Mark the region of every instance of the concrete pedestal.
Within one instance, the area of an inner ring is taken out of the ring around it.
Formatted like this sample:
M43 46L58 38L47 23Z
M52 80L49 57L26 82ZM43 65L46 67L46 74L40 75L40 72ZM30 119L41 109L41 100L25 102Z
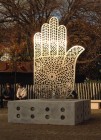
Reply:
M9 101L8 104L8 122L19 123L25 123L42 124L46 124L63 125L75 125L89 119L91 114L90 100L78 100L60 99L33 99L29 100L23 100Z

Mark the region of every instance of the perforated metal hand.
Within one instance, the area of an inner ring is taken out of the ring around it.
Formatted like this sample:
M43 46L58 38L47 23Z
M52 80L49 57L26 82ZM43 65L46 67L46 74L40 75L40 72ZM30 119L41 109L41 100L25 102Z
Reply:
M74 46L67 51L66 52L67 44L67 31L65 26L61 25L59 27L59 23L57 18L56 17L52 17L49 22L49 24L47 23L43 24L41 28L41 33L39 32L34 35L34 77L35 91L39 94L43 95L51 93L50 94L50 95L57 94L61 97L62 96L66 97L67 96L74 90L75 76L75 67L78 56L84 51L84 48L81 46Z

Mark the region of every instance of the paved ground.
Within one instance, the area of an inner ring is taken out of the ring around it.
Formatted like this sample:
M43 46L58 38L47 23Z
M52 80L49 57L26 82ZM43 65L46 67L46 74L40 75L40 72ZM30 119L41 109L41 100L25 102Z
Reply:
M61 126L55 125L44 125L26 124L20 124L8 123L7 117L7 108L3 109L0 108L0 140L101 140L101 110L92 110L92 116L90 120L78 125L74 126L65 126L59 125Z

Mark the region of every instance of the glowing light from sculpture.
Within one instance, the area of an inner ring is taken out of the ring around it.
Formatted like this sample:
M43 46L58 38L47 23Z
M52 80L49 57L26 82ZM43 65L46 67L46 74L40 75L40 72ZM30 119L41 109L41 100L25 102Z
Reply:
M48 98L52 96L54 94L58 97L64 97L64 98L70 94L74 89L75 77L75 70L76 62L78 57L84 50L84 48L83 47L78 45L74 46L67 51L67 30L65 26L64 25L60 25L59 27L59 22L57 18L56 17L52 17L49 21L49 25L48 23L43 24L41 28L41 32L37 32L34 36L34 77L35 93L40 96Z

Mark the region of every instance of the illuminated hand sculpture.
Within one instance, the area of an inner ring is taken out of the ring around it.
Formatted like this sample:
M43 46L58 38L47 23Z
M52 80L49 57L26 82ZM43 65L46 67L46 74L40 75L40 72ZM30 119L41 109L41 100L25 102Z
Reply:
M59 25L58 19L56 17L52 17L49 22L49 24L47 23L43 24L41 28L41 32L42 33L38 32L34 35L34 79L35 91L37 91L37 94L42 94L42 95L50 93L51 95L53 94L57 94L57 91L60 98L61 96L65 97L69 95L74 89L75 77L75 67L78 56L84 51L84 48L80 46L74 46L67 51L66 52L67 46L67 31L65 26L63 25Z

